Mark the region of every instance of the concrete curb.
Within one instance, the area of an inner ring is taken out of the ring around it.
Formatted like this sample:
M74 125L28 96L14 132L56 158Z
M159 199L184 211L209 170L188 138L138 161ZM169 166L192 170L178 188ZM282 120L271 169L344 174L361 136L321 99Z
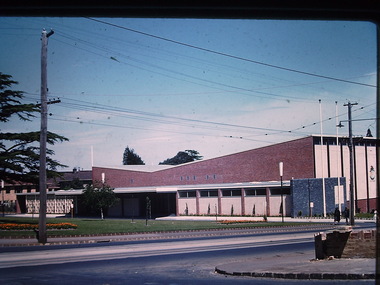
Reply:
M357 274L347 273L349 274L343 273L291 273L269 272L229 272L225 270L222 270L216 267L214 272L225 275L240 276L252 277L261 278L272 278L289 279L310 280L314 279L323 280L356 280L371 279L375 279L376 274Z

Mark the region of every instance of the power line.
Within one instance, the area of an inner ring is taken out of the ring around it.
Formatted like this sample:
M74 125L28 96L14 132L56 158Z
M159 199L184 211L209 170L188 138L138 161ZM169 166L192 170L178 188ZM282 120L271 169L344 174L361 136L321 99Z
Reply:
M194 80L224 87L234 89L241 92L245 92L252 93L256 94L255 97L268 99L268 95L269 96L277 100L290 99L294 101L308 101L303 98L296 97L287 95L283 95L260 91L260 89L250 89L223 83L218 82L187 74L183 72L170 70L170 69L140 60L128 57L128 63L121 60L117 60L117 62L143 70L164 76L169 78L202 86L215 89L224 91L230 93L234 91L224 89L213 86L202 84L198 82L182 79L160 72L149 70L151 69L144 68L140 65L134 65L130 63L132 61L141 64L170 73ZM76 45L72 45L62 41L56 39L56 41L63 43L87 52L109 59L114 59L114 57L106 56L80 47ZM94 44L90 44L88 41L80 40L82 43L86 43L95 48L109 53L116 53L103 47L98 47ZM303 84L288 86L280 86L272 87L277 89L282 88L307 85L317 83L309 83L307 84ZM117 53L121 57L126 57L124 54ZM245 96L250 96L250 94L244 93ZM263 89L271 89L271 87L262 88ZM69 37L64 37L69 39Z
M59 107L82 110L116 116L123 117L140 120L150 121L168 124L184 125L194 127L194 123L198 124L202 124L201 126L199 125L196 127L211 129L207 125L241 129L252 130L266 131L283 132L282 130L265 128L234 124L219 122L185 118L160 114L137 110L123 108L98 104L75 99L62 99ZM192 125L186 124L187 123L193 123ZM26 93L32 95L32 93ZM126 115L128 114L134 114L132 115ZM66 102L65 100L70 101Z
M228 131L232 128L237 128L243 130L250 131L254 130L262 132L268 132L264 135L271 135L289 133L295 134L299 131L313 126L317 126L320 122L318 121L289 130L284 130L267 128L250 126L203 120L184 118L137 110L123 108L98 104L76 99L65 99L69 102L63 101L58 106L60 107L88 111L92 112L138 120L148 121L152 122L177 125L222 131ZM374 103L352 110L352 112L358 112L377 103ZM330 121L336 118L336 116L332 116L321 121L323 122ZM348 112L338 115L338 117L346 115ZM239 138L241 137L229 136L224 136L227 137ZM221 127L223 128L216 129L213 127ZM26 93L30 95L37 95L30 93Z
M119 25L96 19L89 17L83 17L89 20L115 27L121 29L136 33L150 37L180 45L199 50L219 55L239 60L253 63L257 64L286 71L305 75L327 79L347 83L364 86L376 88L376 85L367 84L333 77L307 72L285 67L280 66L266 63L233 55L208 49L185 43L166 38L143 32L129 28Z
M262 88L245 88L229 84L222 83L206 79L205 78L187 74L181 71L174 71L170 69L141 60L135 59L118 52L116 52L107 47L98 45L82 39L61 32L58 34L67 39L76 41L75 46L62 41L58 41L102 57L109 59L115 58L112 56L107 56L79 47L76 43L81 43L116 56L121 57L126 57L128 61L127 62L117 59L117 62L143 70L164 76L170 78L194 84L228 92L234 92L231 90L227 90L213 86L202 84L200 82L210 83L211 84L234 89L238 92L245 92L240 94L251 96L247 93L254 93L255 97L268 99L269 96L277 100L290 99L294 101L311 101L304 98L301 98L293 96L276 94L272 93L264 92L261 90L295 87L321 83L323 82L318 82L288 85L284 86L278 86ZM143 68L140 64L146 65L155 69L163 70L165 73L155 71L151 69ZM192 80L186 80L183 78L176 77L179 76L192 79ZM140 65L135 65L131 64L132 60ZM175 74L176 76L171 76L167 72ZM219 71L211 71L214 72L221 72ZM198 81L199 82L194 82L193 80ZM192 68L198 68L197 66Z

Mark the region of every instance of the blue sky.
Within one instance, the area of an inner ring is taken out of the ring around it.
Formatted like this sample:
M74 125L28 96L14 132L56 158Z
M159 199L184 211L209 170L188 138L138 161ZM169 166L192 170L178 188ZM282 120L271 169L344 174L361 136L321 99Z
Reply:
M347 108L342 106L349 101L359 103L353 109L353 119L371 119L376 115L376 26L369 22L240 20L162 19L10 18L2 17L0 21L1 72L12 75L19 84L13 89L25 91L26 102L40 101L40 76L41 32L43 28L55 30L48 43L48 75L49 99L58 98L63 102L49 106L48 130L67 136L71 141L50 147L56 152L55 159L71 167L91 168L91 146L95 165L121 165L123 152L128 145L149 165L155 165L185 149L196 149L205 159L320 133L319 111L322 106L323 132L335 136L335 101L338 101L339 120L347 120ZM14 120L1 126L2 131L38 130L40 123L38 118L29 124ZM375 135L375 120L354 121L353 135L365 135L369 127ZM340 135L348 135L347 126L339 130Z

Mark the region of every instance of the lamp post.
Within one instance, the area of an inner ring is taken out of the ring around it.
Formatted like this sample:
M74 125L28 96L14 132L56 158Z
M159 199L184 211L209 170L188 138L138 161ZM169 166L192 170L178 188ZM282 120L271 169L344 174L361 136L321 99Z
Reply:
M5 181L1 180L1 184L2 200L2 206L3 218L5 215L5 210L4 206L5 208L4 201L4 189L5 191L4 186L4 182Z
M279 165L280 178L281 184L281 213L282 221L284 224L284 212L283 195L283 162L280 162Z

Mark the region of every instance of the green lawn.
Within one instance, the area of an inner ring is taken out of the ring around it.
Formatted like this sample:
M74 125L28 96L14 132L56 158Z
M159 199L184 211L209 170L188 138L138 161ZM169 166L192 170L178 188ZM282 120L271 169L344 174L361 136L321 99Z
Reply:
M221 224L214 221L164 221L148 220L148 226L145 220L135 219L132 224L131 219L105 219L105 220L86 218L88 219L73 218L75 219L65 218L55 218L53 219L47 219L47 223L72 223L78 226L75 230L48 230L48 236L58 235L62 236L73 235L112 234L110 233L139 233L146 232L169 231L197 230L214 229L242 228L251 227L273 227L282 226L285 224L272 222L270 223L259 222L255 223ZM27 223L38 224L38 218L6 218L0 218L0 223ZM13 236L25 237L28 236L36 236L33 231L4 231L0 231L0 237ZM286 226L303 225L311 225L311 223L285 223Z

